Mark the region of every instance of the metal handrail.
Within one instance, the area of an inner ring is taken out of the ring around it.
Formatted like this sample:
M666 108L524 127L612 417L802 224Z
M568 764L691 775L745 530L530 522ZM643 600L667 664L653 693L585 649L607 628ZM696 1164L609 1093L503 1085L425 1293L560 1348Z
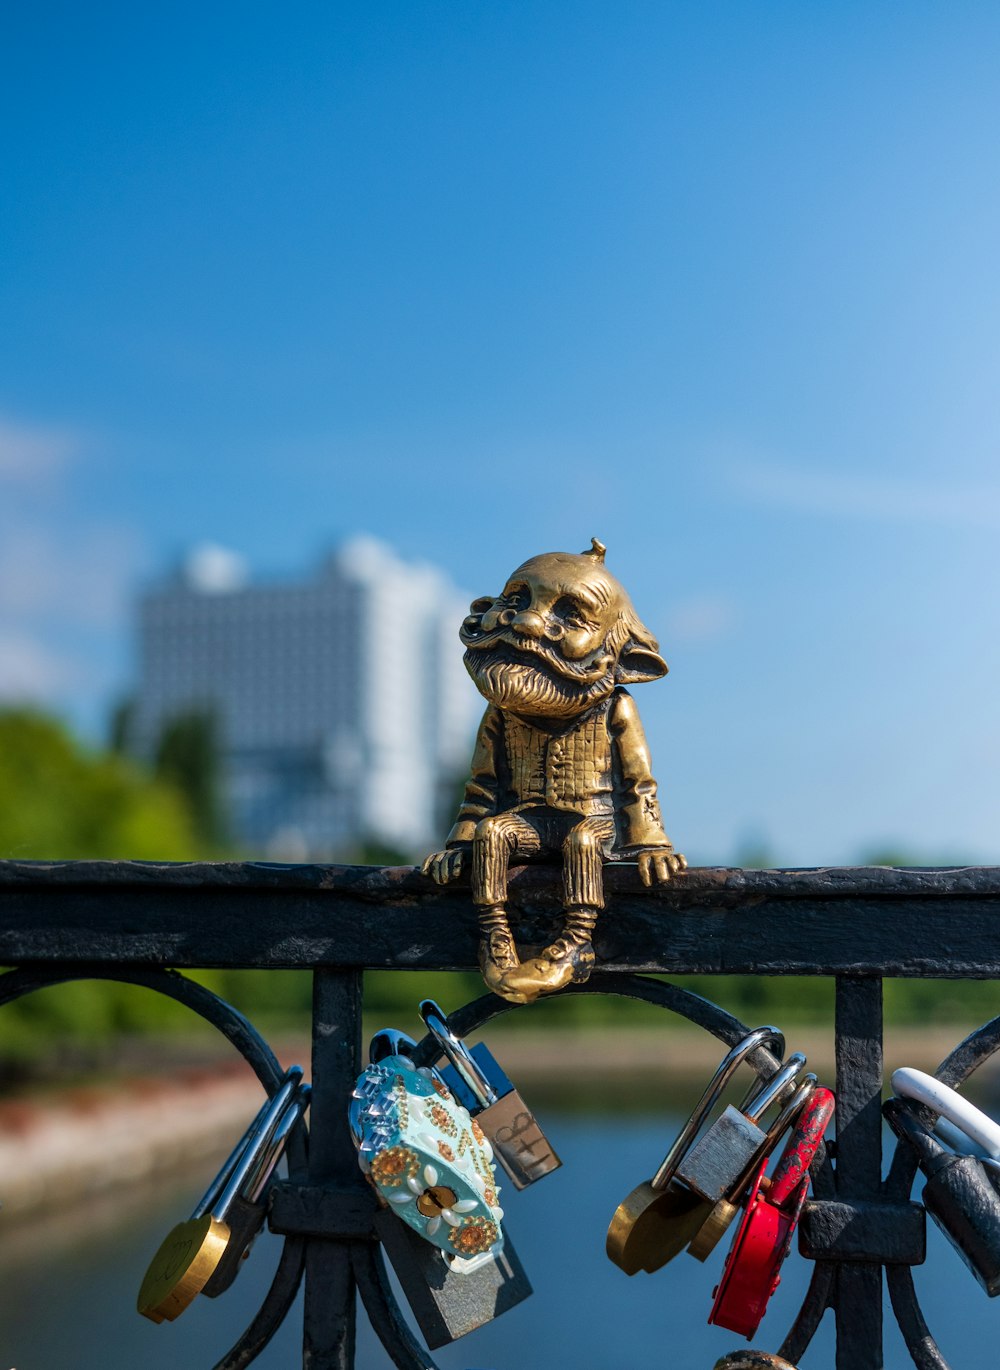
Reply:
M203 988L174 973L181 968L299 968L313 971L313 1085L308 1172L297 1171L273 1217L297 1266L305 1262L304 1363L345 1370L354 1365L354 1295L357 1288L396 1365L427 1370L435 1364L409 1331L395 1305L376 1244L365 1229L366 1193L346 1123L345 1101L361 1065L362 977L365 969L470 970L476 966L477 919L466 888L440 888L412 869L254 863L0 862L0 964L21 968L0 977L0 999L75 977L120 978L174 995L216 1023L243 1053L258 1051L262 1079L272 1071L252 1027ZM894 1250L891 1218L906 1210L914 1166L898 1151L883 1183L881 1147L882 977L1000 977L1000 868L832 868L792 871L691 870L663 889L645 889L633 867L618 864L606 872L607 902L595 939L600 969L574 992L630 994L683 1014L731 1045L746 1028L725 1011L680 987L644 976L719 973L832 976L836 978L837 1163L823 1157L814 1170L815 1204L832 1203L885 1217L881 1249L846 1255L833 1244L821 1251L806 1300L779 1354L798 1362L828 1306L837 1318L837 1370L881 1368L882 1266L886 1266L892 1306L916 1366L948 1370L917 1304L902 1227ZM510 898L522 943L546 942L560 923L559 871L534 866L511 873ZM959 1045L942 1066L941 1077L955 1085L1000 1045L1000 1019ZM249 1365L290 1300L292 1269L225 1366ZM513 1006L488 995L450 1015L449 1025L462 1036ZM754 1067L768 1075L774 1060L762 1051ZM425 1039L417 1053L433 1060L434 1046Z

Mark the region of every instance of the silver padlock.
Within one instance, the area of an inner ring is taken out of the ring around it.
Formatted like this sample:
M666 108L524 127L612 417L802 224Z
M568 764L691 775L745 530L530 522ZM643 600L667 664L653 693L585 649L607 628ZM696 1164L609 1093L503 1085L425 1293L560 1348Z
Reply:
M794 1053L787 1062L748 1104L739 1109L729 1104L721 1115L690 1150L677 1168L677 1178L695 1192L714 1203L723 1198L750 1165L764 1157L768 1143L768 1133L757 1122L774 1102L782 1103L788 1093L794 1090L796 1080L806 1063L806 1057L800 1053Z
M277 1092L266 1101L189 1218L174 1227L159 1247L144 1276L137 1301L137 1311L156 1323L177 1318L202 1291L231 1253L230 1248L237 1244L237 1262L247 1248L242 1233L232 1231L228 1219L234 1203L263 1172L271 1155L275 1134L301 1087L302 1068L294 1066L287 1071Z
M206 1297L217 1297L232 1285L266 1219L268 1193L275 1170L283 1154L292 1130L308 1109L311 1093L310 1085L300 1084L292 1099L260 1145L254 1162L243 1183L230 1201L226 1217L231 1235L223 1257L202 1291Z
M450 1028L445 1014L433 1000L423 1000L419 1008L427 1028L450 1063L440 1074L455 1096L477 1122L492 1145L496 1157L517 1189L523 1189L557 1169L563 1164L540 1127L534 1115L485 1045L479 1042L470 1050L462 1039Z
M401 1218L395 1199L388 1203L380 1193L381 1208L374 1218L375 1233L393 1268L424 1339L431 1350L450 1343L489 1322L527 1298L533 1291L504 1225L503 1242L469 1257L439 1249ZM400 1152L399 1122L389 1101L375 1088L362 1087L363 1076L351 1101L348 1114L351 1131L363 1161L386 1148ZM382 1065L391 1073L397 1064L399 1086L414 1070L411 1055L416 1044L403 1033L386 1028L373 1037L369 1051L371 1065ZM435 1113L435 1100L445 1104L448 1094L437 1072L424 1067L417 1072L427 1083L430 1113ZM461 1113L461 1105L454 1099L447 1101L446 1113ZM432 1188L424 1192L439 1202L442 1190ZM399 1200L407 1207L405 1186L398 1185ZM448 1183L441 1174L434 1179Z

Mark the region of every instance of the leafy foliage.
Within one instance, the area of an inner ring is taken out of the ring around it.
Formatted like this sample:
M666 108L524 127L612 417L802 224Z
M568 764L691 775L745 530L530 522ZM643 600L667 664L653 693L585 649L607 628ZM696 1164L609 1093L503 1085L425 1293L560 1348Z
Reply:
M204 715L183 716L168 727L161 741L155 777L122 755L119 735L105 754L78 744L59 722L29 709L0 710L0 858L188 860L232 855L221 846L224 823L219 807L213 726ZM8 1006L0 1017L0 1063L65 1056L71 1066L124 1035L202 1031L190 1013L162 996L108 982L81 982L53 988ZM728 1008L749 1023L775 1022L784 1025L833 1022L833 984L829 980L754 976L685 977L682 984ZM212 971L196 976L265 1028L308 1032L312 985L308 971ZM448 1011L484 992L478 975L376 971L366 975L366 1009L371 1026L394 1025L416 1036L422 1030L416 1007L422 997L435 997ZM1000 1009L995 982L886 981L886 1021L900 1024L979 1023ZM613 1030L636 1026L670 1027L672 1015L614 998L571 996L543 1003L537 1013L511 1015L511 1026L556 1025ZM355 862L400 865L406 857L373 839L350 854ZM881 852L873 864L919 864L909 855ZM761 843L760 850L742 852L741 865L758 864L768 860ZM116 733L128 731L124 715Z
M191 815L182 795L171 785L151 779L121 756L91 752L75 742L58 722L32 710L16 709L0 711L0 857L11 859L133 858L137 859L188 860L199 853Z
M164 725L157 749L156 762L156 776L171 785L186 799L192 821L202 843L210 848L222 845L225 839L225 829L220 792L218 758L217 725L213 713L193 709L178 715Z

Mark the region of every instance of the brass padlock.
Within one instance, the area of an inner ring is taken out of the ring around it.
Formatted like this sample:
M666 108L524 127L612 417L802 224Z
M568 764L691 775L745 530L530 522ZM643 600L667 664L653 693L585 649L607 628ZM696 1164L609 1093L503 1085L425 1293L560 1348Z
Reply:
M714 1203L679 1183L674 1177L676 1170L702 1127L709 1112L742 1062L760 1046L770 1045L779 1059L784 1050L784 1037L776 1027L768 1026L753 1030L726 1055L684 1127L678 1135L653 1178L636 1187L619 1205L608 1228L605 1248L610 1259L630 1276L641 1270L652 1273L680 1253L693 1238L710 1214Z
M558 1169L562 1163L521 1096L483 1042L470 1049L450 1027L445 1014L434 1001L427 999L420 1004L421 1017L451 1066L439 1072L454 1095L476 1121L492 1145L495 1156L517 1189L522 1189Z
M760 1161L756 1155L728 1193L714 1205L704 1224L696 1234L688 1248L689 1254L704 1262L718 1244L741 1209L748 1188ZM783 1106L768 1130L762 1154L769 1154L796 1120L811 1096L817 1084L816 1074L808 1073L789 1102Z
M262 1157L270 1154L269 1147L282 1118L300 1086L303 1071L298 1065L288 1069L276 1093L265 1103L208 1188L189 1219L175 1226L159 1247L146 1272L137 1298L137 1310L155 1323L176 1319L204 1289L225 1256L232 1234L226 1219L234 1200L259 1171Z

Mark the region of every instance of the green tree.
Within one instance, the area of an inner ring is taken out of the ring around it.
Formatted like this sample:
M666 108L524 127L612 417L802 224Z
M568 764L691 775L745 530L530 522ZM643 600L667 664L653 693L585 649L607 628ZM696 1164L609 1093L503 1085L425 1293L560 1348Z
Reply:
M30 709L0 710L0 857L8 859L112 859L189 860L199 854L200 845L183 796L167 783L151 778L119 754L94 752L76 742L58 721ZM51 1067L66 1055L77 1069L87 1053L118 1034L192 1028L192 1016L165 998L122 985L87 981L55 987L6 1006L0 1016L0 1076L16 1062L44 1057ZM198 978L219 982L220 972L211 972Z
M178 714L164 725L158 744L155 766L157 776L175 787L186 798L201 844L209 848L218 848L225 843L225 828L220 797L217 728L215 717L211 712L197 709Z
M109 719L108 744L110 751L118 755L128 755L130 751L131 734L135 716L135 701L132 696L122 697L114 706Z
M136 859L189 860L198 853L195 832L182 795L167 784L151 779L121 756L90 751L76 742L58 721L29 709L0 710L0 856L11 859L130 858Z

